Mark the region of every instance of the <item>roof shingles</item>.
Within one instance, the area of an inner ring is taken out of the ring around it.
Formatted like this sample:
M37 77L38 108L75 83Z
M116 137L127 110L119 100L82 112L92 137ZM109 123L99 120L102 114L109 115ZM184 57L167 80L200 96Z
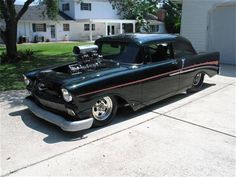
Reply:
M26 12L25 13L20 20L23 21L50 21L51 19L47 16L45 12L46 12L46 7L44 6L30 6ZM60 21L62 21L73 20L73 19L62 12L59 12L55 20ZM17 11L21 11L19 10L23 7L21 5L17 5L15 6L16 10Z

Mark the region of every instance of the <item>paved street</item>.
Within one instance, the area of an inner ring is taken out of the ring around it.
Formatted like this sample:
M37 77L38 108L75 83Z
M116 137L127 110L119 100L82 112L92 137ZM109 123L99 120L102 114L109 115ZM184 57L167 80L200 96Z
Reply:
M230 66L224 66L221 71L221 75L211 78L206 78L203 90L195 94L190 95L184 94L180 94L136 112L134 112L127 108L121 109L115 121L112 125L103 128L93 129L75 133L70 133L64 132L59 128L35 117L26 107L22 105L22 99L26 96L26 91L12 91L0 93L0 111L1 169L1 176L102 176L198 176L231 177L236 176L236 67Z

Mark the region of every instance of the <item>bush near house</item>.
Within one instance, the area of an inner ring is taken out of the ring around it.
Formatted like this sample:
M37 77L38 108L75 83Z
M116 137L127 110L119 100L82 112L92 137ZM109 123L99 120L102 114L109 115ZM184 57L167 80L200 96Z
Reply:
M73 61L75 61L75 59L73 55L72 50L75 45L82 45L91 44L88 42L75 42L73 43L58 43L36 44L27 44L17 45L18 49L23 57L25 57L25 58L17 63L11 64L0 64L0 91L25 89L23 88L25 88L24 84L22 80L22 74L27 71L46 66L50 65L61 64ZM1 55L5 52L5 48L4 46L0 46L0 55ZM34 57L33 58L28 56L32 55Z

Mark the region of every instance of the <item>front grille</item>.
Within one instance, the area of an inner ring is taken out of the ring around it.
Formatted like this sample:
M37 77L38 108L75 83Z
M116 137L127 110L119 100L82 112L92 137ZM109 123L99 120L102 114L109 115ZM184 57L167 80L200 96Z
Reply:
M51 89L53 88L48 87L48 84L46 84L43 82L39 81L35 81L33 84L33 91L32 89L33 96L39 104L45 107L62 112L66 112L66 110L62 96L63 95L57 92L59 91L55 90Z
M34 101L37 105L46 110L62 116L66 119L64 120L71 121L77 121L79 117L78 116L74 117L69 116L66 109L64 105L62 104L56 103L42 99L36 96L32 96L34 97L31 97L32 101ZM62 109L59 109L60 108Z
M61 99L62 98L62 94L60 90L56 90L53 86L49 84L38 80L33 83L33 88L32 92L41 97L41 96L51 99L59 99L57 98Z
M57 103L42 99L36 96L35 97L40 104L44 106L58 111L67 112L66 108L64 104Z
M31 91L32 93L32 98L38 105L46 110L62 115L66 120L70 121L74 121L76 120L75 117L72 117L68 115L67 111L67 107L70 109L77 110L77 107L74 105L73 104L69 105L66 106L62 96L62 94L60 90L56 90L52 88L57 86L51 86L46 83L44 86L44 84L40 84L40 88L39 85L40 81L35 81L33 84ZM76 118L78 118L77 115Z

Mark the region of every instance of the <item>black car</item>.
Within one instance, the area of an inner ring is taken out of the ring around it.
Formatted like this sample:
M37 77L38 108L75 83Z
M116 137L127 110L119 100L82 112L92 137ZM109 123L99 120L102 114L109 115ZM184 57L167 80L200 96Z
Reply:
M219 52L197 54L190 42L185 38L178 36L166 34L122 34L124 35L111 36L98 39L93 46L79 47L74 47L74 52L77 57L77 61L63 65L49 67L28 72L24 74L24 80L31 95L23 101L35 115L45 120L57 125L66 131L77 131L89 128L93 126L101 126L109 124L115 116L119 105L128 105L135 111L147 105L151 104L184 91L193 92L199 91L202 87L205 74L211 77L219 72Z

